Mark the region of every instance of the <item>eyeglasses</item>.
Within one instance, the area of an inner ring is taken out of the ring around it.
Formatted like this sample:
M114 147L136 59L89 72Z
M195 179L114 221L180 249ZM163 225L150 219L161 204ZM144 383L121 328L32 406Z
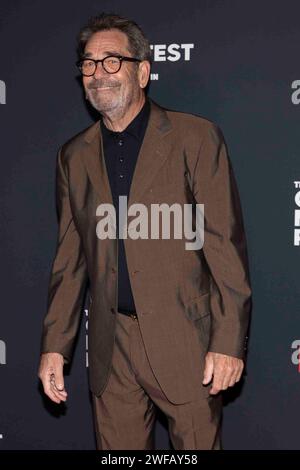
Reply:
M88 58L77 61L76 64L80 71L82 75L86 76L90 76L94 75L95 71L96 71L97 65L100 62L104 70L108 73L112 74L117 73L120 69L123 61L134 62L141 62L141 60L136 58L131 57L119 56L106 56L105 58L97 60L92 59Z

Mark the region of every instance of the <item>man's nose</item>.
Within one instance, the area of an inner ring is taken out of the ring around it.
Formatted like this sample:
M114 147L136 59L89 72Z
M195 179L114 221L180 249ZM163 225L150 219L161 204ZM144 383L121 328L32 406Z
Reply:
M96 69L94 75L93 75L95 79L98 79L108 74L104 69L101 62L98 62L96 65Z

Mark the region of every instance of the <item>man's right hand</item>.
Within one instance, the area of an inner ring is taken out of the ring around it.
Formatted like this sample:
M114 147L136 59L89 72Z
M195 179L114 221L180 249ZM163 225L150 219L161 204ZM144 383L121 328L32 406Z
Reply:
M67 398L67 393L64 387L64 379L63 374L64 358L62 354L58 353L42 353L41 356L38 374L38 376L42 382L45 394L53 401L56 403L65 402Z

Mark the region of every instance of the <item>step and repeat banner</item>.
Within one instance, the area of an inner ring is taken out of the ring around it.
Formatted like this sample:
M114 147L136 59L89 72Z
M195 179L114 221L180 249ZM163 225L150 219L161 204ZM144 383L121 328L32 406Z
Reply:
M87 108L76 65L76 36L89 17L104 11L117 13L135 20L143 29L150 40L153 56L149 94L158 103L168 108L200 115L217 123L224 133L239 188L247 236L253 292L253 307L246 375L243 381L229 392L224 393L223 444L225 449L298 449L300 378L299 352L300 348L300 299L299 276L300 228L300 52L300 1L236 0L137 1L54 0L2 1L0 5L0 104L1 170L0 174L1 226L0 407L0 449L95 449L91 406L87 378L87 310L83 309L80 329L72 366L66 371L67 405L56 406L44 396L37 376L42 321L45 314L49 272L56 245L57 223L55 204L55 169L57 150L64 142L99 118ZM156 428L156 449L170 449L165 416L160 416Z

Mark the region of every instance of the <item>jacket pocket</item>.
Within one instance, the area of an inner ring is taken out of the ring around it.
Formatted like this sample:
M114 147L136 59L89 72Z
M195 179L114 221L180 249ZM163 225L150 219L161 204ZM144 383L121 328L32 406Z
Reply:
M202 318L206 316L210 316L211 312L210 311L210 292L207 292L191 299L190 298L186 304L186 305L185 309L187 314L190 319L194 321Z

